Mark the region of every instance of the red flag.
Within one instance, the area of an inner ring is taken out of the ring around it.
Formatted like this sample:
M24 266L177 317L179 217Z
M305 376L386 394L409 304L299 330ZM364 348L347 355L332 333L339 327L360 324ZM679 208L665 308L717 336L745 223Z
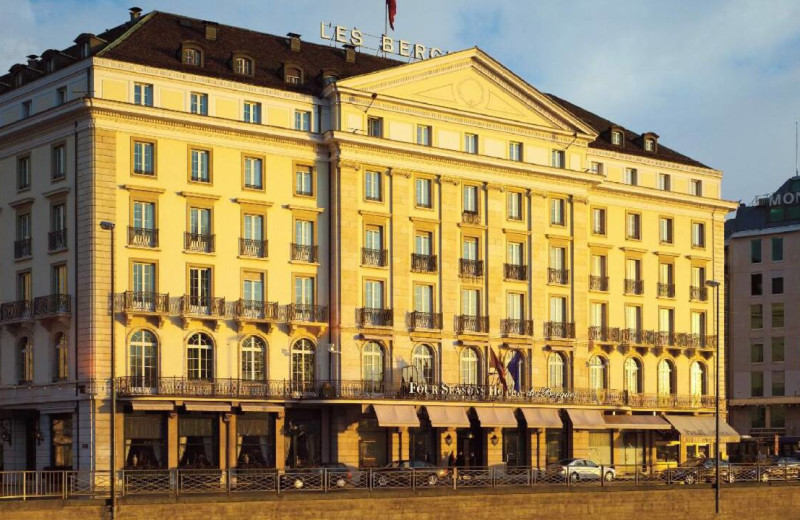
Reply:
M504 393L508 391L507 383L505 377L505 369L492 348L489 347L491 362L497 373L501 383L504 389Z
M396 5L396 0L386 0L386 5L387 7L389 24L392 30L394 30L394 20L396 13L397 8Z

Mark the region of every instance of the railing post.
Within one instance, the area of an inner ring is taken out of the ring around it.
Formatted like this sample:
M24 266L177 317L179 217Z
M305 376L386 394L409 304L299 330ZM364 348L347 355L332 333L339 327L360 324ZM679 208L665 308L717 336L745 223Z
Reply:
M412 490L415 491L416 491L416 470L413 468L411 468L412 476Z
M606 466L602 465L600 467L600 483L601 487L605 487L605 467Z
M180 491L181 485L180 480L181 476L180 473L180 469L175 469L174 472L175 478L174 483L175 481L175 491L176 497L180 496Z
M368 488L370 492L373 490L374 478L373 472L373 468L369 468L368 471Z
M232 469L228 468L225 473L226 481L226 490L227 494L231 495L231 486L232 488L231 481L231 473Z
M66 500L67 496L67 471L62 471L61 474L61 481L62 499Z
M23 500L24 502L27 498L27 472L22 472L23 488Z
M453 479L453 490L455 491L457 490L458 470L458 469L455 465L453 468L452 481Z
M788 473L788 463L785 463L784 466L784 481L788 481L789 480Z
M326 494L329 490L328 486L329 486L328 472L328 468L323 468L322 478L323 478L322 486L324 494L325 492Z
M635 466L635 485L638 486L639 484L640 467L637 463Z

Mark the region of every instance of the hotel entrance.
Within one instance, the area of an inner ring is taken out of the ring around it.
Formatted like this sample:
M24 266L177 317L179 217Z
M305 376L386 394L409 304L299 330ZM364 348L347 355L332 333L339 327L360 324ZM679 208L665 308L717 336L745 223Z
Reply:
M316 467L322 462L321 457L322 450L321 439L321 415L319 410L287 409L285 423L286 468Z
M477 427L472 427L468 429L464 428L457 429L457 438L456 465L460 467L479 467L484 465L484 452L483 437L481 428Z

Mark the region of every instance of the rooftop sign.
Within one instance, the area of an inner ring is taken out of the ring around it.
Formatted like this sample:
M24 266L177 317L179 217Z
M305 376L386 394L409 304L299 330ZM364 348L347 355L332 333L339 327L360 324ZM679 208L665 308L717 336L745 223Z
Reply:
M441 49L416 43L412 43L402 39L398 40L382 34L379 38L380 43L379 50L384 53L395 54L404 57L420 60L437 57L445 54ZM350 29L344 26L337 25L332 26L323 22L320 25L320 37L325 40L333 41L339 43L359 47L364 46L364 41L365 33L357 28Z

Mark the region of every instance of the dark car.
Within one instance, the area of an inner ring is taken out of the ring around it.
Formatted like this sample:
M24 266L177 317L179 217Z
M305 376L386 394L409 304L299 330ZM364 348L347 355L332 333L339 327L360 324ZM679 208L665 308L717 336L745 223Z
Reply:
M393 462L383 468L373 470L373 486L380 487L411 487L412 482L416 485L421 485L434 486L442 482L446 482L450 475L450 470L447 468L439 468L429 462L418 460L403 460Z
M354 482L353 477L353 470L342 463L337 462L321 463L313 468L300 468L289 470L282 477L282 488L284 489L292 487L296 489L309 488L322 488L325 483L325 476L327 476L327 485L329 489L346 487Z
M711 458L695 458L687 461L681 464L676 468L669 471L669 475L673 483L678 482L682 482L690 485L699 482L714 482L716 479L716 470L715 459ZM720 460L720 481L732 483L735 479L728 462Z

